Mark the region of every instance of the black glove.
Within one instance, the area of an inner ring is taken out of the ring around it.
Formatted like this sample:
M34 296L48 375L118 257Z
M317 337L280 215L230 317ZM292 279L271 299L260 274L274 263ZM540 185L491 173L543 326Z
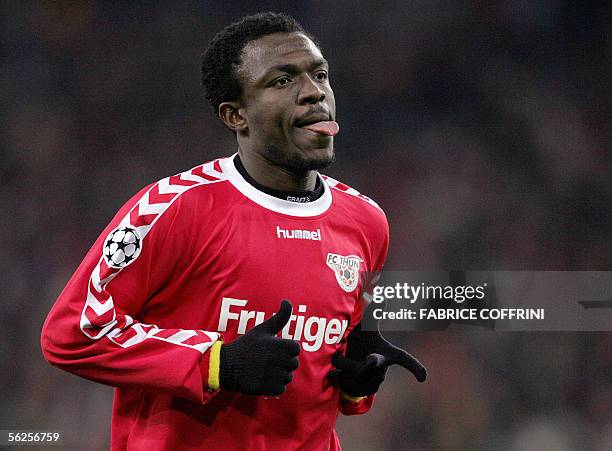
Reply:
M427 374L425 367L414 357L405 351L393 345L383 338L379 331L362 331L360 322L351 332L347 338L347 344L346 357L339 351L332 357L332 364L337 368L328 374L333 383L341 389L347 395L356 397L370 395L377 392L380 385L384 380L387 369L390 365L397 364L411 371L419 382L425 381Z
M289 321L292 311L292 306L287 300L283 300L277 313L269 319L251 329L243 336L228 344L222 344L220 352L219 383L222 388L250 395L260 395L277 396L285 392L285 387L292 379L292 372L299 366L297 357L300 351L300 346L296 341L280 338L276 336Z

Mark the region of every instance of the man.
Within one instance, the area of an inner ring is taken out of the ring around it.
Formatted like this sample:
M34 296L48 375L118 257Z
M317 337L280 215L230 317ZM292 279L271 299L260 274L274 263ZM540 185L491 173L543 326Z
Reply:
M235 156L215 160L148 186L124 205L91 249L50 312L42 332L42 348L48 362L88 379L116 386L110 446L114 449L340 449L334 426L338 410L349 415L367 412L389 364L400 363L424 380L424 369L411 356L386 342L378 333L361 331L358 325L361 315L359 271L381 270L388 250L388 228L384 214L375 203L353 189L316 172L334 160L333 136L338 133L333 92L329 84L328 65L316 43L292 18L268 12L247 17L223 30L211 42L203 58L203 82L207 96L221 120L235 135L240 149Z

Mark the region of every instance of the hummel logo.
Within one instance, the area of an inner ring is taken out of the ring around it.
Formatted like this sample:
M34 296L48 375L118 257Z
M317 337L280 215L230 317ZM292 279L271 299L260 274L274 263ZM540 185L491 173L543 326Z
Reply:
M316 229L316 231L304 230L295 229L289 230L285 230L277 226L276 228L277 238L294 239L304 239L308 240L321 241L321 234L320 229Z

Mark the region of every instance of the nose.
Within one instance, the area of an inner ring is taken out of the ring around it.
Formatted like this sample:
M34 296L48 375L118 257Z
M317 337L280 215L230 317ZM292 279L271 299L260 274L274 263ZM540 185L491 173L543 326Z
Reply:
M299 93L298 102L300 105L307 104L315 104L324 100L325 98L325 92L320 84L315 80L308 76L307 75Z

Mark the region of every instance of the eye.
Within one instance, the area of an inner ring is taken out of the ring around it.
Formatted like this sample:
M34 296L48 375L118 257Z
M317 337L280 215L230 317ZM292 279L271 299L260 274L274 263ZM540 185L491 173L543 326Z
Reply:
M327 72L326 72L322 71L324 72L319 72L315 74L315 78L319 81L324 81L328 79L328 75Z
M289 77L285 76L282 77L277 79L273 82L273 86L286 86L291 80Z

